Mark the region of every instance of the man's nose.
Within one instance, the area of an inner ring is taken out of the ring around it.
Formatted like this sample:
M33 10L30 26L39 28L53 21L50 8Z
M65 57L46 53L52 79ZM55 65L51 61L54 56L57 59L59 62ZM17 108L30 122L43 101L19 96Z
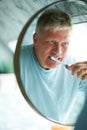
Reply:
M55 49L58 54L62 54L62 49L61 45L58 45L58 43L55 47Z
M63 47L59 44L55 44L53 50L52 51L53 55L61 55L63 51L62 48Z

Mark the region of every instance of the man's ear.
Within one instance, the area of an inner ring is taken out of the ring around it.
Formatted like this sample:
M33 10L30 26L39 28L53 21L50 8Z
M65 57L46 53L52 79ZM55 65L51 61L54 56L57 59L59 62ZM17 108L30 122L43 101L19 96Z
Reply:
M36 33L33 34L33 40L35 48L36 47L38 42L38 37Z

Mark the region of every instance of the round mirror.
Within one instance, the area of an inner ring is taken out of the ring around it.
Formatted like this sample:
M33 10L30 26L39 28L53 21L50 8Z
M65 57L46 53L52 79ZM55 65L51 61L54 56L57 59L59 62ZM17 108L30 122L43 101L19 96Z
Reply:
M32 16L26 24L23 29L19 37L15 53L14 60L15 73L22 93L29 104L33 109L44 117L54 122L66 125L74 125L84 105L86 96L87 78L87 61L86 54L87 56L86 45L87 41L86 37L87 31L87 2L82 0L76 0L78 1L73 0L65 2L64 0L58 1L52 3L41 9Z

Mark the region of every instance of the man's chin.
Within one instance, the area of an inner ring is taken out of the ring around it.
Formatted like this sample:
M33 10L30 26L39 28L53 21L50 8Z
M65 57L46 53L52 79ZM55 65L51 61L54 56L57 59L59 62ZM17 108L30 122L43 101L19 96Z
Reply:
M47 67L46 69L48 70L56 68L60 65L58 64L56 65Z

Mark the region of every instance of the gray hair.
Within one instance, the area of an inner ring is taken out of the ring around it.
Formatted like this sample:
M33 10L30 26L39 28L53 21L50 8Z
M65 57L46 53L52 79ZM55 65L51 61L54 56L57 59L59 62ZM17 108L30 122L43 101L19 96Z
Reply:
M53 30L67 29L71 29L72 28L72 24L71 17L67 13L57 9L49 9L45 11L44 11L40 16L38 19L36 26L36 32L38 35L41 34L44 30L55 29Z

